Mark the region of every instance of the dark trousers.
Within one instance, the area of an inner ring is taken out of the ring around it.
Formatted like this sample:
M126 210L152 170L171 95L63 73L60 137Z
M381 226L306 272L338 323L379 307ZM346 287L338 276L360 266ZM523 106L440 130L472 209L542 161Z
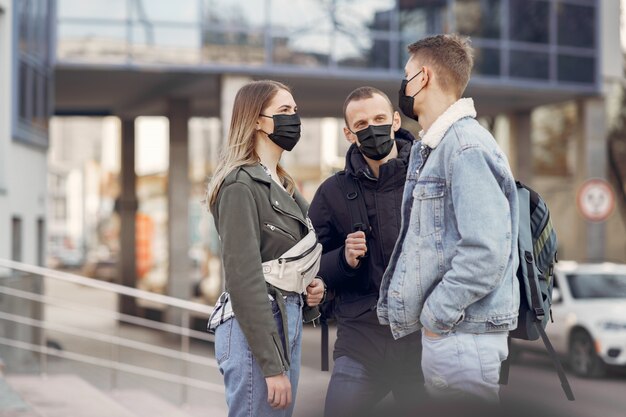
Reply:
M408 358L395 358L390 365L388 360L378 366L366 366L348 356L341 356L335 360L333 371L326 396L324 416L329 417L362 416L378 415L382 410L375 406L391 392L395 400L395 404L390 405L383 415L389 416L398 416L413 415L426 398L423 379L420 364L421 356L418 350L414 355Z

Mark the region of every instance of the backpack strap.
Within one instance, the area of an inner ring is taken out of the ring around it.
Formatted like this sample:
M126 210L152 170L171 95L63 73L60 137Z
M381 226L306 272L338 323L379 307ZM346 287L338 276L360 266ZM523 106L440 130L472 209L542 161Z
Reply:
M359 179L343 171L339 171L335 176L344 196L346 197L346 202L351 220L351 228L350 233L358 231L364 231L368 236L371 230L367 214L367 210L364 197Z
M564 370L558 358L557 354L552 345L543 327L540 322L535 321L534 323L536 327L551 358L556 369L564 392L565 392L566 396L569 401L574 401L575 399L574 395Z
M574 401L574 396L564 371L556 353L544 330L543 321L549 313L544 310L543 300L540 291L538 281L538 277L533 257L533 244L530 223L530 193L525 187L518 188L519 210L519 236L518 240L520 259L520 267L525 276L524 283L526 286L526 292L529 296L529 304L534 315L534 319L533 324L538 331L549 354L553 362L560 380L563 389L569 401Z

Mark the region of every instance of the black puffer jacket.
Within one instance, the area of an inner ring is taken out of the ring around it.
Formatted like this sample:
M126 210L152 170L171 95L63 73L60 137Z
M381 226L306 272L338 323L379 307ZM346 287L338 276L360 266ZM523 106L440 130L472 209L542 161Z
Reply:
M358 268L353 270L347 263L344 254L344 243L347 235L352 232L351 218L346 197L334 175L321 184L310 206L309 215L324 250L319 273L329 289L335 292L335 315L338 325L338 337L335 347L334 358L347 355L367 363L377 360L377 347L383 348L392 338L388 326L379 325L375 310L381 281L400 231L401 205L410 151L414 138L407 130L399 129L395 134L398 156L380 167L379 177L375 178L361 153L355 145L351 146L346 156L346 175L355 176L359 179L365 200L371 230L367 238L368 256L362 260Z

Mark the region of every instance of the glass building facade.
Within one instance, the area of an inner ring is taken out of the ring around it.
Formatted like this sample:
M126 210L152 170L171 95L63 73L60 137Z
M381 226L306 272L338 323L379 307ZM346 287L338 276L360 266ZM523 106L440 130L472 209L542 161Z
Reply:
M22 0L14 2L14 31L13 63L16 82L13 87L13 136L16 140L39 146L48 146L48 121L52 112L53 72L52 66L54 53L53 29L55 12L55 0Z
M57 57L61 63L186 66L228 71L252 68L268 73L302 73L311 75L358 76L397 79L407 58L406 46L418 39L433 34L455 32L470 36L476 51L474 82L567 86L577 91L595 91L598 84L599 5L596 0L178 0L110 0L104 1L58 0Z

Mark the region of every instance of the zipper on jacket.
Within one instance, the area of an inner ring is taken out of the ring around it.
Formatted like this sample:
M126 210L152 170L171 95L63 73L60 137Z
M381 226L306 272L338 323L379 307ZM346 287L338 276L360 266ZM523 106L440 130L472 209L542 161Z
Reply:
M281 356L280 350L278 346L274 337L272 337L272 339L275 349L280 361L283 372L287 372L287 368L284 360L282 354Z
M272 204L272 208L280 213L298 221L298 222L302 224L308 228L308 224L300 218L289 213L273 205Z
M297 241L296 237L287 231L279 227L269 223L265 223L265 226L271 230L277 232L290 238L295 241Z

